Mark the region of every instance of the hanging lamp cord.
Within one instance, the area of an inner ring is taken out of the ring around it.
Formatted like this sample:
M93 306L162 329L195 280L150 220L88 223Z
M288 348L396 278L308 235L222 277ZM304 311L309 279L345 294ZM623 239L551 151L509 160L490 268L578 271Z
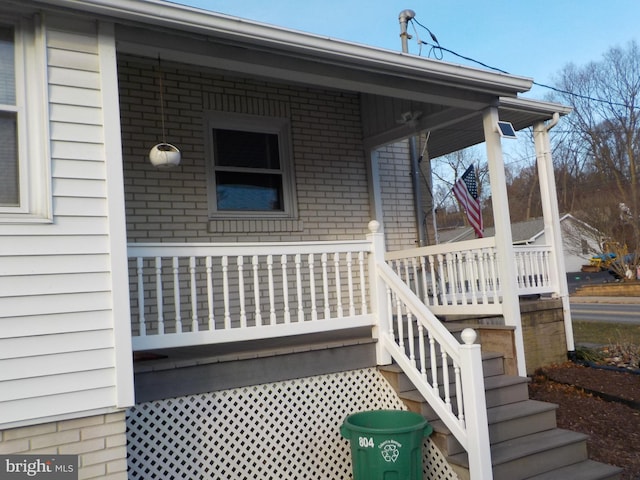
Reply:
M160 99L161 118L162 136L162 140L163 144L166 144L165 115L164 109L163 84L161 61L160 56L158 56L158 75Z

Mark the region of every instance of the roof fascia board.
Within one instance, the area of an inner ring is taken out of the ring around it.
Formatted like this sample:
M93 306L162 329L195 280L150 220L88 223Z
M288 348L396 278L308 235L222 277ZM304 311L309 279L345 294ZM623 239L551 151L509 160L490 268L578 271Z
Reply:
M552 118L553 114L557 113L562 116L568 115L573 111L572 107L556 103L523 98L501 97L500 99L499 108L502 109L541 115L542 116Z
M38 5L49 5L113 17L146 24L167 27L189 32L196 32L204 35L226 38L230 40L250 44L261 44L268 47L297 52L318 57L339 59L350 64L365 64L372 68L390 70L405 74L411 72L417 76L432 81L437 80L462 87L505 96L513 96L529 90L533 84L531 79L484 70L358 44L273 26L157 0L37 0Z

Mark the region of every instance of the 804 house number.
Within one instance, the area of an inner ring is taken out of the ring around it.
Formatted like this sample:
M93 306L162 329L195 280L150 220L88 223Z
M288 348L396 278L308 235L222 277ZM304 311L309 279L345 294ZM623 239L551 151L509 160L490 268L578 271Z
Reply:
M374 439L371 437L359 437L359 445L360 447L373 448L374 446Z

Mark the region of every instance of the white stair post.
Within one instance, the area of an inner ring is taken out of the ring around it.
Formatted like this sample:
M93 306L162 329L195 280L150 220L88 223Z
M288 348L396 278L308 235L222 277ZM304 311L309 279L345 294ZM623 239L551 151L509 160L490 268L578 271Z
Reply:
M370 291L371 307L375 320L375 324L372 330L372 337L378 339L376 347L376 356L378 365L387 365L392 363L392 359L391 355L384 346L384 342L380 341L381 334L389 332L391 319L388 314L388 300L387 289L383 280L377 272L377 263L385 263L385 248L384 235L379 231L380 227L380 223L373 219L368 225L370 232L367 236L367 240L371 243L371 254L369 258Z
M493 477L487 413L482 365L481 346L474 343L477 337L476 332L470 328L465 328L461 335L464 344L460 346L462 384L464 389L463 397L468 445L466 449L469 461L470 480L492 480Z

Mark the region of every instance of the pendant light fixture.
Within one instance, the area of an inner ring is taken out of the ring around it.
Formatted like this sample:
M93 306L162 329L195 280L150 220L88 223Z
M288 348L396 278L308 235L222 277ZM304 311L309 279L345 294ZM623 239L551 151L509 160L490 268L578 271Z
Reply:
M162 137L162 142L153 146L149 153L149 159L152 165L158 168L167 168L179 165L181 158L181 154L178 148L171 144L167 143L166 138L165 116L164 105L164 93L162 73L160 57L158 57L158 73L159 95L161 115Z

